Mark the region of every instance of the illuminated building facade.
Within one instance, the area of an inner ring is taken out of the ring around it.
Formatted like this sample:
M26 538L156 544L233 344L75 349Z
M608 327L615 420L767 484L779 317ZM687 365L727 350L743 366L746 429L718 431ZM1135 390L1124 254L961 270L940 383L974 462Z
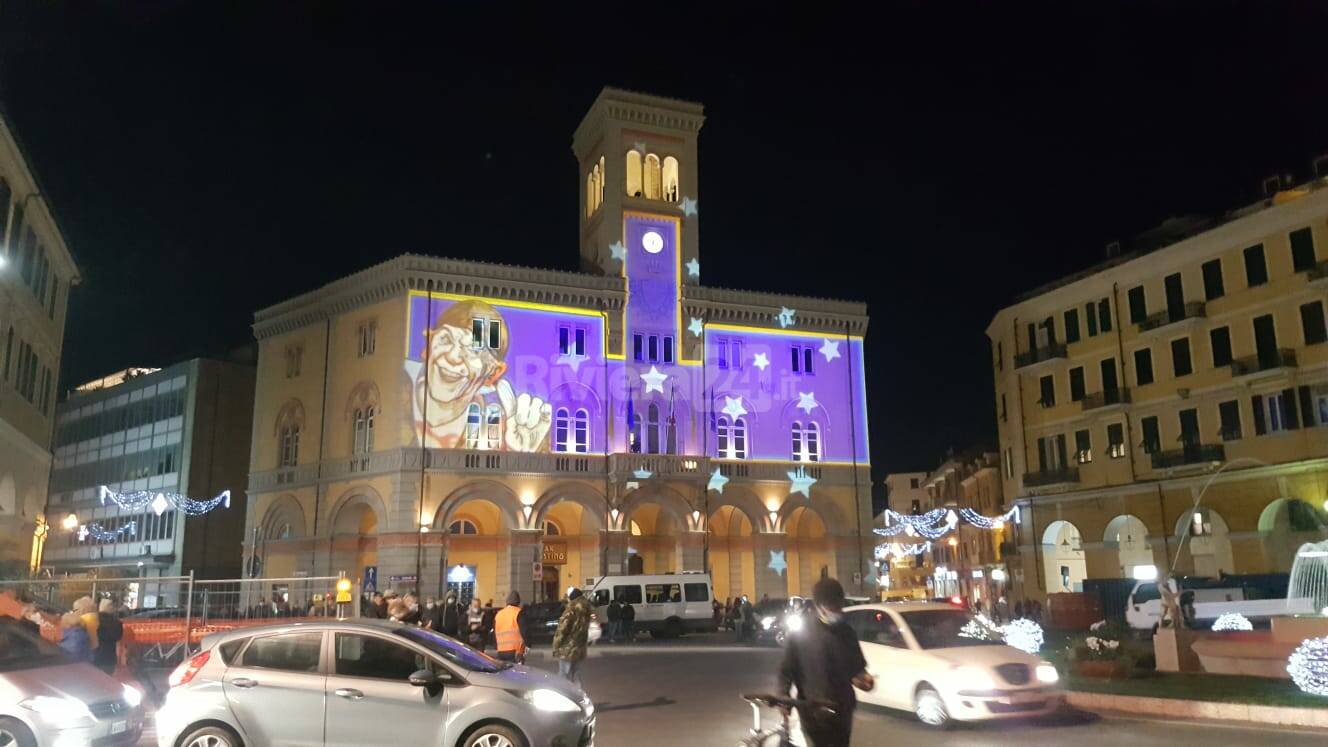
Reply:
M711 571L717 596L806 593L821 574L835 575L856 591L870 569L870 483L862 347L867 321L863 304L702 286L696 144L704 116L697 105L606 88L578 128L572 141L579 168L581 273L404 255L257 313L259 356L246 551L268 577L345 572L376 587L417 588L434 595L450 584L463 594L499 600L511 589L541 599L601 573Z
M69 290L81 277L36 178L5 118L0 114L0 577L23 578L39 561L44 540L49 530L43 511L52 461L50 447L58 376L62 355Z
M1325 325L1328 226L1328 176L1295 186L1272 184L1265 200L1213 219L1169 222L1126 247L1112 246L1106 264L1034 291L998 313L986 331L991 344L1004 496L1021 509L1022 521L1015 529L1017 556L1007 557L1019 595L1029 597L1082 589L1085 579L1146 578L1165 572L1202 575L1288 572L1299 546L1328 536L1328 332Z

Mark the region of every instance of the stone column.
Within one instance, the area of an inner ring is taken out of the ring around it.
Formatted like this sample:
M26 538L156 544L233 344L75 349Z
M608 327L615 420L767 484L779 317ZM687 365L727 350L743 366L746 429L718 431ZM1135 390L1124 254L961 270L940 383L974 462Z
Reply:
M858 536L850 535L827 538L833 543L834 566L829 570L836 576L848 595L865 596L864 589L868 558L863 554L872 552L872 543L865 538L860 542ZM820 578L819 567L812 570L815 578L811 579L812 585ZM862 574L857 583L854 582L855 574Z
M677 548L677 565L679 571L704 571L704 542L705 536L703 532L687 531L680 537Z
M535 594L533 564L541 559L542 530L531 530L523 529L509 531L509 543L506 561L500 568L496 586L495 604L501 604L511 590L515 590L520 594L523 602L533 599Z
M605 575L618 575L627 572L627 551L629 535L625 532L619 531L601 531L600 536L600 552L605 558ZM596 575L599 572L597 566Z

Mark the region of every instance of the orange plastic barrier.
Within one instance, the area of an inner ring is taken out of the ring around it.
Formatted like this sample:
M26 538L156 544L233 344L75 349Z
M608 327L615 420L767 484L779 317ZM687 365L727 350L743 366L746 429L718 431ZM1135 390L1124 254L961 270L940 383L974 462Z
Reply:
M184 636L185 621L181 618L169 620L139 620L127 619L123 621L125 643L148 644L169 644L181 641ZM190 620L189 640L191 644L200 642L206 635L248 627L309 621L327 618L291 617L276 618L238 619L225 620L211 619L205 625L197 620Z

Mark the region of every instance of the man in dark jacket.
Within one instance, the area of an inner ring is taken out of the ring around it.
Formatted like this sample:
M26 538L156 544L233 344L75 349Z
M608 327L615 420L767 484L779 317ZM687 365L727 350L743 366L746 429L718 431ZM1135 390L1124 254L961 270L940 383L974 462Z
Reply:
M856 706L854 687L867 691L874 689L874 679L868 672L856 635L843 619L844 591L838 580L829 577L820 579L813 588L814 615L798 636L789 636L779 674L778 692L785 693L796 687L798 699L834 703L833 712L822 709L799 709L802 730L811 747L847 747L850 742L853 713Z
M93 653L94 666L108 674L113 674L118 663L118 645L123 635L123 626L116 612L114 602L109 599L101 599L98 617L98 646Z
M457 602L457 594L455 590L449 590L444 600L432 610L431 623L431 628L437 632L457 639L465 611Z
M621 606L616 598L608 604L606 612L608 627L606 634L608 641L615 642L618 640L621 617Z

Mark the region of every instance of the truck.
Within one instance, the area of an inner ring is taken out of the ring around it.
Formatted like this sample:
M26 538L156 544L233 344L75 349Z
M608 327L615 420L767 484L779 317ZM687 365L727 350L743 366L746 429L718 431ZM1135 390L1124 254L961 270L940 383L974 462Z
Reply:
M1226 613L1239 614L1252 621L1279 616L1314 612L1312 599L1304 598L1290 598L1248 599L1244 587L1221 580L1198 577L1181 577L1178 584L1181 593L1192 592L1195 621L1209 623ZM1130 627L1139 630L1155 630L1160 623L1162 614L1161 592L1157 581L1139 581L1130 593L1125 612L1125 618Z

